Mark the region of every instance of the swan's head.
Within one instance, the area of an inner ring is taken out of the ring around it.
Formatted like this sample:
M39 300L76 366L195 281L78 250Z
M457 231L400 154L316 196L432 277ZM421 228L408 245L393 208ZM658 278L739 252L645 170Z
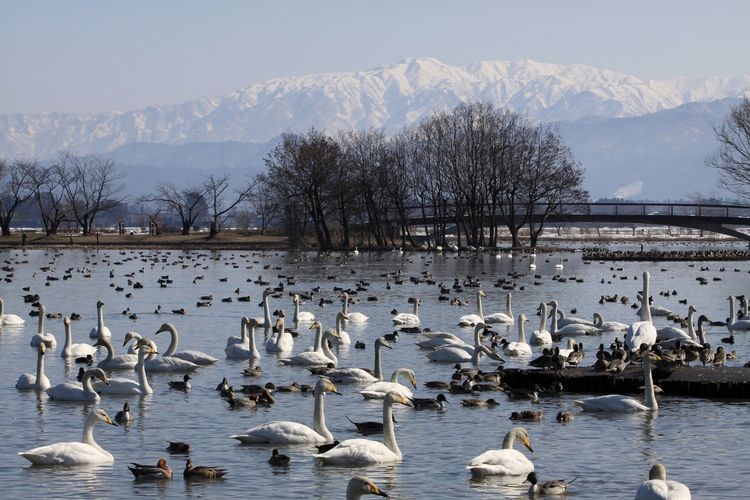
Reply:
M144 353L145 355L158 354L156 347L153 343L143 338L142 344L140 340L137 346L137 350Z
M385 399L385 404L393 405L394 404L401 404L407 406L413 406L409 399L402 394L395 391L391 391L386 394Z
M689 305L688 311L691 312L697 312L697 310L695 306L693 305Z
M167 322L162 324L160 328L154 333L157 334L161 332L176 332L176 328L171 323Z
M70 327L70 318L67 316L66 315L63 319L63 322L66 329Z
M300 302L300 296L298 294L294 294L293 297L293 302L296 304Z
M94 414L96 418L110 425L117 426L117 425L110 417L104 409L98 408L94 410Z
M407 368L403 368L399 370L400 375L401 374L405 374L407 377L412 386L416 389L417 387L417 383L415 374L413 370Z
M44 304L40 303L38 307L39 317L41 319L45 316L46 310L46 306L45 308ZM732 298L731 296L730 299Z
M659 462L651 467L649 474L649 480L666 480L666 469L664 465Z
M557 309L559 306L557 301L555 300L553 300L549 302L548 301L547 305L553 308Z
M323 327L321 322L317 320L313 322L309 328L310 329L321 329L321 331Z
M100 380L107 385L109 385L109 380L104 371L100 368L93 368L86 371L85 374L91 377L96 378Z
M486 293L483 290L479 290L478 292L478 296L481 297L486 297Z
M111 347L111 342L109 342L108 338L104 337L99 337L101 338L98 338L94 345L95 347L98 346L106 347L109 346Z
M363 495L374 495L384 497L388 497L388 493L381 490L371 481L367 478L362 476L354 476L349 482L347 488L347 497L351 492L353 498Z
M280 320L281 319L285 318L285 314L283 309L279 309L277 312L277 316Z
M124 340L122 345L124 346L134 339L138 340L142 339L142 336L138 333L134 331L128 331L125 335Z
M378 346L385 347L389 349L393 349L392 348L388 342L386 341L384 337L380 337L376 340L375 345Z
M519 320L521 323L529 321L528 316L524 314L520 314L519 316Z
M261 323L256 320L258 319L253 318L249 318L245 317L246 324L248 328L256 328L262 325L261 324Z
M44 355L46 350L46 343L44 342L40 342L37 347L38 352L40 355Z
M344 299L342 300L348 301L349 297L349 294L346 292L341 292L339 296L339 298Z
M521 442L527 449L533 453L533 450L528 432L524 427L515 427L511 432L515 439Z
M339 395L341 395L334 384L331 380L325 377L321 377L316 384L315 390L315 394L330 392Z
M96 306L97 304L97 308L100 308L104 306L105 305L103 301L99 300L98 299Z
M263 299L265 299L273 293L273 290L270 288L266 288L263 292Z
M336 317L336 319L337 321L348 320L349 318L350 317L342 312L339 312Z

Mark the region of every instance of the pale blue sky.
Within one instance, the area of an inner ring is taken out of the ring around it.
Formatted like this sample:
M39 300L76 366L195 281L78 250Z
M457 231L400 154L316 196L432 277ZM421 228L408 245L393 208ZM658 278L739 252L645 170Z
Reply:
M334 71L356 71L392 63L402 58L428 56L459 65L485 60L528 58L549 63L580 63L631 74L644 79L693 76L750 74L750 0L692 1L606 1L600 0L540 1L360 1L348 0L253 1L135 0L124 1L64 0L0 0L0 113L56 111L81 112L136 109L152 104L170 104L208 95L216 95L275 77Z

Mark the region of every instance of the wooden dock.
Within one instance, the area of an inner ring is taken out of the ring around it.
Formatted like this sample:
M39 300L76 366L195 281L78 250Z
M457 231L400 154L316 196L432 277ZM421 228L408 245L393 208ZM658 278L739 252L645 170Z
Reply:
M623 373L617 376L606 372L596 372L591 367L577 368L568 368L559 371L538 369L507 369L503 371L503 381L512 387L529 387L535 383L544 388L550 387L557 382L561 382L565 393L588 393L593 394L606 393L634 394L643 392L643 372L640 365L632 365L627 367ZM653 373L655 382L663 391L664 395L673 395L695 397L739 399L750 399L750 368L732 367L685 366L670 370L654 369Z

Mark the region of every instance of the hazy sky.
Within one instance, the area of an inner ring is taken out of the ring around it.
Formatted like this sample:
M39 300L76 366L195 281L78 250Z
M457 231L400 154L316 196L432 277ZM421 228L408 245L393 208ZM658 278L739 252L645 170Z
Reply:
M216 95L275 77L324 72L356 71L392 63L407 57L431 56L450 64L462 65L481 60L511 60L526 58L553 63L581 63L631 74L644 79L690 76L750 74L750 0L648 1L561 0L533 1L346 0L254 1L130 0L126 1L72 0L0 0L0 113L57 111L82 112L137 109L152 104L176 103L207 95Z

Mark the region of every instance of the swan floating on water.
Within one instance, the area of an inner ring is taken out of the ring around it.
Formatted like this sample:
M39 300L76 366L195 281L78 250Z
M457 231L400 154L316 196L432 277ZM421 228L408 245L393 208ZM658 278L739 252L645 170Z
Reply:
M238 342L229 343L238 337L230 337L227 341L227 346L225 349L226 358L231 359L259 360L261 356L257 348L255 337L255 329L260 325L257 320L253 318L243 317L241 323L242 332Z
M21 326L25 324L25 320L19 316L15 314L8 313L4 313L4 301L0 296L0 327L5 326Z
M392 319L393 324L397 326L410 327L415 327L420 326L421 322L418 314L420 303L420 298L412 298L413 304L413 313L400 313L394 316Z
M229 436L245 444L261 444L265 443L278 444L321 444L333 441L333 434L326 428L324 410L324 397L326 392L339 394L334 384L328 378L320 378L314 389L315 402L314 407L314 423L312 428L300 423L288 421L274 421L250 428L240 434Z
M115 356L112 344L109 338L104 337L97 340L94 346L104 346L107 351L107 357L96 365L99 366L97 367L109 370L133 370L138 360L137 354L125 354Z
M359 324L368 321L369 317L362 313L358 312L348 313L349 294L346 292L342 292L339 297L343 299L343 308L342 313L347 317L347 321L353 323Z
M69 317L65 316L63 320L65 331L65 343L61 353L61 357L68 358L86 357L88 355L94 355L96 352L96 347L83 343L72 343L72 337L71 322Z
M177 329L172 323L166 322L154 333L158 335L161 332L166 332L170 333L171 339L170 343L166 351L163 355L164 358L176 358L193 363L200 366L204 366L216 363L218 359L200 351L192 350L176 352L179 341L179 337Z
M44 355L46 348L44 343L40 343L37 347L37 365L36 374L28 373L23 373L18 379L15 387L19 390L28 390L45 391L52 385L46 376L44 370Z
M652 466L649 473L649 480L641 484L636 492L635 500L691 500L691 493L688 487L680 482L666 479L666 467L659 463Z
M537 345L545 345L552 344L552 338L550 332L546 330L547 310L547 304L543 302L539 305L540 311L540 324L539 329L533 331L530 337L530 343Z
M657 332L652 321L651 310L648 306L649 296L650 291L649 286L650 275L647 271L643 271L643 288L639 298L642 304L640 311L641 320L633 323L629 326L625 336L625 348L632 352L639 349L642 344L645 344L649 347L656 343L657 337Z
M653 379L651 371L651 355L648 351L648 348L644 343L639 351L643 357L643 370L645 386L644 391L645 405L641 403L634 398L620 395L608 395L600 396L574 401L575 404L579 406L585 411L610 412L623 412L658 411L658 404L656 400Z
M53 334L45 332L44 329L46 309L44 305L40 303L38 307L38 330L36 334L31 337L30 344L31 347L36 347L43 342L48 349L55 349L57 345L56 339Z
M295 310L293 320L295 324L302 322L309 323L315 321L315 316L312 312L304 311L300 311L300 307L301 299L299 294L294 294L293 299Z
M390 391L383 397L383 423L384 443L362 438L345 440L337 446L326 452L314 457L322 463L328 465L353 466L358 467L379 464L399 462L403 459L396 440L392 409L394 404L399 404L411 406L408 400L404 395L394 391Z
M505 354L509 356L515 356L524 357L533 355L530 345L527 343L525 338L524 323L528 321L528 317L523 314L519 315L518 330L518 342L508 342L503 349Z
M153 394L153 390L150 385L146 376L145 361L147 356L151 354L158 354L147 341L143 340L138 343L138 361L135 368L138 377L138 381L122 378L110 378L108 384L103 385L97 384L94 389L101 394L113 394L140 395Z
M750 319L746 318L736 320L735 304L735 296L729 296L730 306L730 310L729 323L726 328L731 332L735 332L742 331L740 332L750 331Z
M111 425L116 426L104 409L96 408L89 416L84 427L83 436L81 442L61 442L32 449L17 453L35 465L58 465L69 466L111 463L115 460L112 455L97 444L93 436L93 429L98 420Z
M517 439L530 451L533 452L528 431L522 427L516 427L507 433L503 441L501 450L489 450L472 459L467 467L474 476L512 476L526 479L529 473L534 471L534 465L527 457L512 447Z
M397 392L410 400L413 396L412 391L407 387L397 382L401 376L406 376L413 387L416 389L417 385L416 378L414 371L408 368L398 368L393 373L390 382L381 381L373 383L361 391L359 391L365 399L382 399L390 392Z
M271 338L266 342L265 347L266 352L271 353L288 352L293 350L294 340L291 334L285 331L283 311L279 316L276 322L276 336Z
M514 322L514 316L512 312L512 295L509 291L506 295L506 308L505 312L499 312L484 316L484 323L488 324L503 323L507 323L509 324Z
M427 353L427 357L432 361L441 362L448 362L455 363L468 362L472 360L472 357L477 347L481 346L481 335L488 327L483 323L479 322L474 325L473 345L466 344L460 338L458 342L453 342L438 346L434 351Z
M279 359L279 362L285 365L310 366L326 366L330 363L337 364L338 360L329 347L328 340L338 338L338 333L330 329L323 333L323 327L320 321L315 321L308 329L316 328L316 345L320 345L320 350L302 352L288 358Z
M335 368L328 371L325 375L336 383L374 383L383 380L381 361L381 347L392 349L384 337L379 337L375 342L374 348L375 354L374 369L372 374L361 368Z
M473 326L479 323L485 323L484 319L482 307L482 297L486 297L485 291L478 290L476 295L477 311L475 314L470 314L461 316L458 321L458 325L464 327Z
M109 381L104 371L100 368L93 368L86 371L83 375L81 383L65 382L50 388L46 391L50 399L56 401L64 401L90 403L99 403L101 399L99 394L94 389L92 383L92 379L96 378L107 384Z
M365 477L361 476L355 476L348 482L346 493L346 500L358 500L365 495L374 495L384 497L388 497L388 493L379 489L372 481Z
M101 300L97 300L97 313L98 321L97 326L91 329L89 333L89 337L93 339L110 338L111 334L110 330L104 325L103 314L103 308L104 304Z

